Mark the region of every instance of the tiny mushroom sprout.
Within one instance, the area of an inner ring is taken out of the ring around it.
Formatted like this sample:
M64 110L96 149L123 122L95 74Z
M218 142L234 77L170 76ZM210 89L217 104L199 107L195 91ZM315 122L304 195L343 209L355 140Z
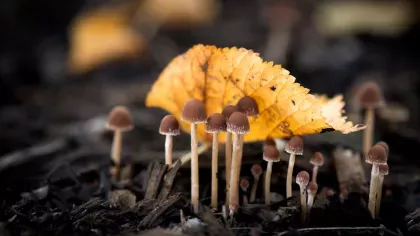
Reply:
M375 214L377 216L379 216L380 211L380 207L382 198L382 192L384 176L389 174L389 166L386 164L382 164L384 165L379 165L379 177L376 203Z
M248 96L244 96L238 101L237 106L239 109L239 111L243 112L246 116L251 117L255 117L259 115L258 105L257 103L252 97Z
M240 187L242 191L243 197L243 205L247 205L248 204L247 191L249 187L249 181L245 178L241 178L240 183Z
M308 213L310 212L313 205L314 199L316 195L318 188L318 186L316 182L312 181L308 184L307 189L308 198L307 201Z
M301 218L302 222L305 222L306 221L307 209L306 192L306 188L309 182L310 178L309 173L306 171L301 171L297 174L296 179L296 183L299 185L300 189L301 209Z
M243 112L234 112L229 118L227 122L227 131L233 133L233 149L232 164L230 181L229 202L229 208L230 212L234 212L236 207L238 206L238 200L239 180L242 161L242 153L240 149L243 143L243 135L250 132L250 128L248 119Z
M311 160L310 158L310 163L314 166L313 168L312 177L312 181L316 183L317 181L318 170L320 166L322 166L324 163L324 159L322 153L318 152L315 152L312 156Z
M267 167L266 171L264 184L265 194L265 204L269 205L270 203L270 183L271 179L273 162L279 162L280 160L280 153L276 147L274 146L268 146L264 149L263 158L267 163Z
M375 120L375 115L374 113L375 109L383 105L384 101L381 89L378 84L372 81L369 81L362 84L359 89L358 95L358 99L361 106L366 109L365 114L365 118L364 122L366 125L366 129L364 130L363 143L363 147L364 155L366 155L369 150L372 146L374 130Z
M254 202L256 198L256 193L258 185L259 179L262 173L262 169L261 165L257 164L254 164L251 168L251 172L254 178L253 184L251 190L250 198L250 202Z
M225 165L226 185L226 205L228 205L228 201L229 189L231 170L232 154L232 135L231 131L226 133L225 154ZM238 107L233 105L229 105L225 107L224 107L222 111L222 115L227 119L229 119L231 115L235 112L239 111Z
M388 157L389 153L389 147L387 143L383 141L380 141L375 144L378 145L382 146L385 150L387 154Z
M387 160L387 156L386 151L381 145L374 145L369 151L366 157L366 162L373 165L372 166L371 177L370 183L369 202L368 206L370 211L373 218L375 218L375 208L377 191L377 187L379 179L379 165L383 165L386 164Z
M129 110L124 106L115 106L109 114L107 124L107 129L108 129L114 132L113 142L112 146L111 157L115 165L112 171L113 177L117 180L119 179L120 171L121 157L123 133L129 131L133 129L133 123L131 115Z
M177 120L174 116L170 115L166 115L162 120L160 125L159 132L161 134L166 136L165 145L165 164L169 166L170 168L172 165L172 154L173 140L173 136L178 136L180 133L180 129L179 124Z
M203 103L196 99L189 99L184 105L182 112L181 119L187 122L191 123L191 133L190 131L191 139L191 202L195 213L198 213L199 195L199 166L198 162L197 141L197 124L202 123L206 123L207 119L205 108Z
M212 168L211 197L211 206L216 210L218 206L218 182L217 178L218 170L218 132L226 132L227 126L226 119L221 113L215 113L208 117L206 125L206 132L213 133L212 152Z
M300 136L293 136L287 143L285 147L285 151L290 154L290 155L287 174L286 193L288 199L292 196L292 180L293 170L295 162L295 156L298 155L303 155L303 149L304 145L303 140Z

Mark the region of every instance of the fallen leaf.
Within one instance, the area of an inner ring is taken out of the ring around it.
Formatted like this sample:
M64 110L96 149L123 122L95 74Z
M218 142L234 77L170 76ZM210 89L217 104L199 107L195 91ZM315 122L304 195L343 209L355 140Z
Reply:
M295 83L295 77L291 76L287 70L278 65L273 65L273 62L265 62L260 58L258 53L242 48L217 48L213 46L196 45L185 53L174 58L163 71L151 89L146 99L146 106L162 108L175 116L180 122L182 128L185 132L190 132L190 124L180 119L182 108L187 99L194 98L204 102L208 115L217 112L221 112L226 105L235 105L241 97L247 95L255 99L259 107L259 117L249 119L251 129L250 133L245 135L245 142L264 140L268 137L277 138L288 138L294 135L304 135L338 130L345 134L361 130L364 126L354 125L342 116L344 103L340 95L330 100L323 97L309 94L309 89L302 87L299 83ZM211 134L206 133L203 125L198 125L197 134L200 141L211 142ZM222 133L219 137L219 142L223 143L226 136Z

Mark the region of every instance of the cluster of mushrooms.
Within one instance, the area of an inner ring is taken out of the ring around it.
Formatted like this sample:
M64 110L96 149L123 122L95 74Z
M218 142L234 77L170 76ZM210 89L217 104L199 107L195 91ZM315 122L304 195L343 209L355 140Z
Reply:
M205 124L205 130L213 135L212 149L211 202L211 208L218 209L218 134L226 131L225 160L226 198L225 203L229 211L233 215L239 205L239 190L247 191L250 185L249 181L245 178L241 179L240 176L244 135L250 132L248 117L254 117L259 115L258 105L252 97L246 96L239 100L236 105L228 105L219 113L215 113L207 116L204 104L196 99L190 99L184 105L182 112L181 119L191 124L191 203L196 214L199 210L199 171L197 129L197 124ZM384 142L379 142L372 146L374 117L374 109L383 104L382 96L379 88L374 82L366 82L360 90L359 99L366 109L365 123L368 127L365 131L363 142L365 161L372 165L369 199L369 209L373 217L379 215L382 188L384 176L388 174L387 160L389 152L389 146ZM126 179L132 173L130 169L120 171L122 134L132 129L132 119L128 109L122 106L117 106L110 113L108 120L108 128L114 132L114 138L111 156L115 165L111 171L117 180ZM312 207L318 188L317 179L318 169L324 164L324 158L321 152L314 152L310 161L313 166L312 179L307 171L302 171L297 174L295 180L300 188L301 210L301 218L304 222ZM280 161L280 153L273 139L267 137L263 149L263 158L267 163L263 187L265 203L270 205L270 185L273 163ZM159 133L166 136L165 147L165 164L172 168L172 137L180 134L180 127L177 119L171 115L167 115L162 120L159 129ZM292 187L293 171L296 155L303 155L304 144L302 137L294 136L286 143L285 152L290 153L286 183L286 198L292 197ZM256 194L260 177L263 172L261 165L256 164L250 169L254 178L249 199L244 193L242 202L245 204L256 201Z

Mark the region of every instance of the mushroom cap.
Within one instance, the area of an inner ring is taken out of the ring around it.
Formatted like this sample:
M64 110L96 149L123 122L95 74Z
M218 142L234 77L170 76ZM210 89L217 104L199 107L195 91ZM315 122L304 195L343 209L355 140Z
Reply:
M308 183L307 189L308 195L315 195L317 193L318 187L317 183L313 181L312 181Z
M252 97L248 96L244 96L238 101L237 106L241 112L242 112L247 116L249 116L254 117L259 115L258 105L256 101Z
M109 130L126 132L133 129L133 123L131 115L129 109L124 106L115 106L111 111L108 116L107 127Z
M359 89L358 96L359 103L364 107L367 108L375 108L383 105L384 103L383 97L381 89L377 83L372 81L369 81L362 84Z
M249 122L247 117L244 113L240 112L234 112L229 118L227 122L227 131L232 133L239 134L245 134L250 132L250 129Z
M279 162L280 160L280 153L276 146L266 146L263 153L263 159L268 162Z
M264 148L268 146L275 146L276 148L276 144L275 140L269 137L267 137L266 140L265 139L263 146L264 144Z
M388 175L389 173L389 168L388 164L381 164L383 165L378 165L379 173L380 175L385 176L383 175Z
M159 133L163 135L167 135L176 136L180 134L180 129L178 120L172 115L166 115L161 121L160 127L159 129Z
M255 179L259 179L258 178L262 173L263 170L262 169L261 165L257 164L254 164L251 168L251 172Z
M301 186L307 186L309 182L310 178L310 176L308 172L306 171L301 171L297 174L296 179L296 183L300 185Z
M201 101L198 100L193 98L193 99L188 100L184 105L182 112L181 119L187 122L195 124L202 123L206 123L207 119L207 117L204 105Z
M222 111L222 115L226 117L226 119L230 118L231 115L235 112L240 111L238 107L234 105L229 105L225 107L224 107Z
M387 160L387 156L386 151L384 147L380 145L374 145L369 151L366 157L366 162L373 165L381 165L386 164Z
M211 133L226 132L227 127L226 120L225 116L219 113L214 113L208 117L206 125L206 132Z
M299 155L303 155L303 150L304 146L303 139L299 136L294 136L288 141L285 147L285 150L287 153Z
M249 181L247 179L243 178L241 178L240 182L240 186L243 191L246 191L248 189L249 185Z
M315 166L322 166L324 163L324 159L322 153L318 152L314 152L316 153L313 153L311 160L310 158L310 163Z
M385 150L387 154L388 157L389 153L389 146L386 142L382 141L380 141L375 144L377 145L381 145Z

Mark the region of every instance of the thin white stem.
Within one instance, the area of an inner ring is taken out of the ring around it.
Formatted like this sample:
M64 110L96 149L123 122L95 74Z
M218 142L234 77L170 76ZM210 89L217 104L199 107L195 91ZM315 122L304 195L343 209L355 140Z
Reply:
M363 134L363 149L365 157L368 154L369 150L372 146L373 141L373 137L375 121L374 113L374 109L370 108L367 108L366 110L365 117L365 121L366 127Z
M114 135L111 153L111 157L113 162L114 162L114 166L112 168L111 172L115 180L119 180L120 170L121 157L122 141L122 132L118 130L116 130L115 132L114 130Z
M212 154L212 180L211 187L212 185L211 192L211 206L215 209L219 208L218 207L218 181L217 177L218 171L218 133L214 133L213 135Z
M172 154L173 140L173 136L171 135L166 135L165 146L165 164L169 166L167 167L170 168L172 167Z
M287 179L286 193L287 198L290 198L292 195L292 179L293 169L295 162L295 154L290 154L289 162L288 166Z
M191 124L191 203L193 207L194 213L198 214L199 194L199 166L198 161L197 142L197 137L196 139L197 131L197 125L195 124Z
M265 177L264 185L265 195L265 204L268 205L270 204L270 186L272 170L273 163L272 161L268 161L267 166Z
M369 199L368 208L373 218L375 218L375 212L376 194L378 181L379 173L379 169L378 165L374 165L376 164L372 165L372 170L371 175L370 186Z
M308 215L309 213L310 212L313 205L314 200L315 196L315 194L308 194L307 205Z
M307 210L307 206L306 191L305 186L301 185L300 184L300 189L301 211L301 221L304 222L306 221Z
M317 179L318 171L319 167L315 165L314 164L312 176L312 181L315 183L317 183Z
M375 212L375 216L378 217L380 212L380 208L381 204L382 196L383 183L384 177L383 175L379 175L378 179L377 192L376 203Z
M229 189L231 172L232 154L232 133L228 132L226 134L225 154L225 169L226 189L226 206L230 205L229 204Z
M230 212L234 212L239 204L238 194L239 190L239 182L241 165L242 161L241 150L241 143L242 137L241 139L242 134L234 134L233 137L233 149L232 164L230 181L229 202L229 208Z
M250 195L250 199L249 199L251 203L255 201L256 197L256 193L258 185L259 180L259 176L258 178L254 178L253 184L252 186Z

